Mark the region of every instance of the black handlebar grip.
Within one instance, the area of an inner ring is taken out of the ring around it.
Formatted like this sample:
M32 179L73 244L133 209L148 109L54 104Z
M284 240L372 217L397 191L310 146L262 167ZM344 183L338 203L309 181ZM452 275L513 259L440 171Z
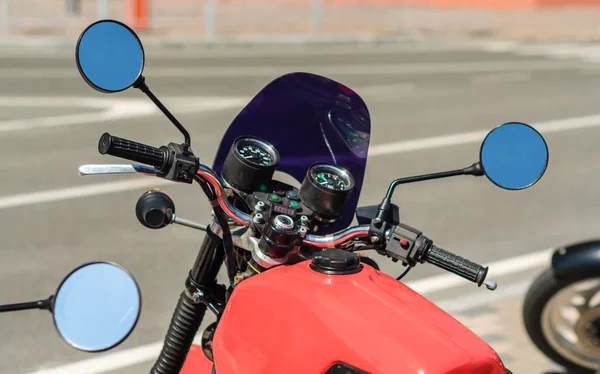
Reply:
M432 245L428 251L426 258L426 261L445 270L449 271L481 286L485 280L488 272L488 267L484 267L445 250L434 245Z
M164 150L125 139L112 136L108 133L104 133L101 137L98 144L99 153L103 155L106 154L153 166L157 168L162 168L167 153Z

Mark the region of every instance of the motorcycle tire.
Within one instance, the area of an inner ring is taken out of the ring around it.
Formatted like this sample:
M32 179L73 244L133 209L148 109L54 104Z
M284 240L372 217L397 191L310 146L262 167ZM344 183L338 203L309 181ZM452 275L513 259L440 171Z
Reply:
M572 362L563 356L553 348L547 341L542 329L542 315L544 307L557 292L573 283L589 278L598 278L598 272L583 272L570 277L561 278L560 280L556 278L553 269L548 269L539 275L530 287L525 297L522 313L523 320L526 331L529 337L536 347L551 360L567 369L569 373L576 374L593 374L598 372L596 370L584 367Z

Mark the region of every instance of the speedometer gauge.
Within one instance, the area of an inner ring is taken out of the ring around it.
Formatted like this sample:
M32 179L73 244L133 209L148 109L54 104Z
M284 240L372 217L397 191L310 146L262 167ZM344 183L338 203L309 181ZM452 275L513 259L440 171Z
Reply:
M273 146L266 142L256 138L245 137L237 140L234 144L235 151L245 160L254 165L268 167L277 163L279 156Z
M221 176L230 187L245 193L251 193L258 190L261 184L268 184L272 178L280 158L278 151L273 145L259 138L250 136L238 137L233 143L223 165Z
M351 174L344 168L338 165L327 163L317 163L310 167L299 191L300 196L305 205L315 212L323 222L332 222L343 214L345 206L349 198L354 187L354 180Z

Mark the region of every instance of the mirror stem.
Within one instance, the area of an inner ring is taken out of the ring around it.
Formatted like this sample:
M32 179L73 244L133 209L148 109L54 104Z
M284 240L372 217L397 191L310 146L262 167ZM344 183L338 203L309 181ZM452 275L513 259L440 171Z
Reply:
M184 141L183 145L184 151L188 151L191 144L191 139L189 133L183 126L174 116L151 91L145 81L144 77L140 75L140 79L132 86L139 89L149 97L152 101L163 113L177 128L184 136Z
M398 185L429 180L438 179L462 175L484 176L484 172L481 164L478 162L466 168L448 171L415 176L396 179L391 183L385 196L381 204L379 205L378 212L376 219L376 225L380 225L384 222L386 217L389 213L392 195L395 189Z
M5 312L18 311L35 309L50 310L51 298L47 299L33 302L19 303L16 304L0 305L0 313Z
M174 214L172 214L171 217L171 222L177 224L206 232L208 229L208 225L205 225L198 223L185 219L178 217Z
M464 174L467 175L480 176L484 176L485 174L484 170L481 164L481 162L478 162L464 169Z

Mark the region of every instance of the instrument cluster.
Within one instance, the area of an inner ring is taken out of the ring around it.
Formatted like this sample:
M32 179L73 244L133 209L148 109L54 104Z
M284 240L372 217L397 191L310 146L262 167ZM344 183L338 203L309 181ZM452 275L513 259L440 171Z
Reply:
M244 199L245 204L252 210L252 227L260 233L259 249L272 258L282 258L300 244L304 236L314 230L315 226L324 226L332 223L342 215L355 184L353 177L344 167L330 163L318 162L310 166L299 189L285 183L272 180L280 159L280 155L275 146L260 138L245 135L235 140L224 162L221 176L225 183Z
M338 165L320 162L311 165L299 190L284 184L279 184L282 189L275 190L271 193L263 187L271 185L273 177L280 159L280 155L275 146L264 140L253 136L243 136L235 140L225 160L221 174L224 181L237 192L252 200L261 201L266 205L273 205L278 213L287 215L293 218L297 216L309 216L322 224L332 223L343 214L344 208L354 188L354 180L351 174L344 168Z

